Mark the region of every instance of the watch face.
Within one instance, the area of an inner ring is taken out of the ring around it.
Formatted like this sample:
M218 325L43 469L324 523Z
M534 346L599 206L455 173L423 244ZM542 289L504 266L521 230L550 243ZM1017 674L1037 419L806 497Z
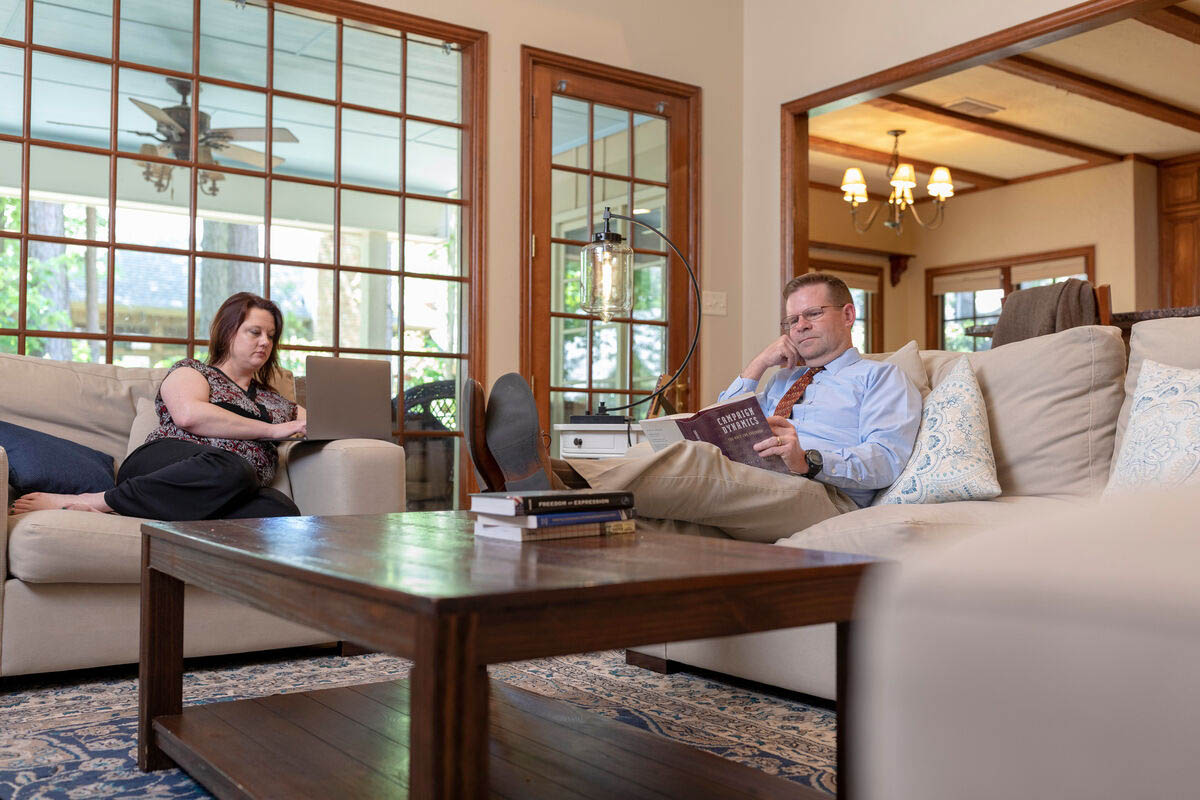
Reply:
M809 468L807 475L812 476L816 475L821 469L823 465L823 458L819 452L810 450L805 452L805 458Z

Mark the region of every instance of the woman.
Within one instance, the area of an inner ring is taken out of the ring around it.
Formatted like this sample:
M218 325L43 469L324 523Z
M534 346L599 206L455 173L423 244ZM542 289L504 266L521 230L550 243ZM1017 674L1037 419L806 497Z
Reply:
M173 365L160 387L155 403L159 424L143 444L126 458L118 473L116 487L105 492L74 495L31 493L13 502L13 513L59 508L104 512L161 520L225 519L299 515L299 510L290 498L270 486L277 463L276 444L268 440L303 435L306 429L305 410L274 391L269 384L277 368L277 345L282 333L282 315L275 303L244 291L228 298L216 313L210 329L210 351L207 363L185 358Z

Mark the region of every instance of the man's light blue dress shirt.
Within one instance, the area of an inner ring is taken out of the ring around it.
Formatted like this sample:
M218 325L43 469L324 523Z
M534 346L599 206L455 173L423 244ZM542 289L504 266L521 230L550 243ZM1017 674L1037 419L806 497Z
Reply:
M864 358L852 347L825 366L792 409L790 420L797 431L800 447L821 452L824 466L815 479L842 489L861 508L870 503L877 489L889 486L897 479L912 453L920 421L922 407L919 393L897 366ZM765 415L771 415L782 396L809 367L802 366L777 371L768 382L765 391L758 391L758 381L737 377L718 398L723 401L745 392L756 392Z

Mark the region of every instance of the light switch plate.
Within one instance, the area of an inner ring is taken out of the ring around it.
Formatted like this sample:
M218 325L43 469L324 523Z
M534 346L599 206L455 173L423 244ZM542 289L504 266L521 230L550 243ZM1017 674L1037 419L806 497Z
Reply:
M725 292L713 291L702 291L702 313L708 315L716 315L723 316L727 314L727 298Z

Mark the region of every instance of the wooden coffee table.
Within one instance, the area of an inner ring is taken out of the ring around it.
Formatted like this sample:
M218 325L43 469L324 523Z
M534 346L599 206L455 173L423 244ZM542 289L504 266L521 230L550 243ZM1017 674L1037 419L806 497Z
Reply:
M408 796L413 798L550 797L822 797L796 784L572 707L488 680L486 664L660 642L704 638L818 623L839 623L839 690L844 692L845 655L856 589L870 558L709 538L639 533L522 544L474 537L470 512L420 512L403 514L144 524L143 535L138 765L145 771L179 765L220 797ZM182 708L183 587L186 582L346 640L413 659L411 681ZM843 747L839 747L839 788L844 792ZM843 706L839 705L839 731L844 743Z

